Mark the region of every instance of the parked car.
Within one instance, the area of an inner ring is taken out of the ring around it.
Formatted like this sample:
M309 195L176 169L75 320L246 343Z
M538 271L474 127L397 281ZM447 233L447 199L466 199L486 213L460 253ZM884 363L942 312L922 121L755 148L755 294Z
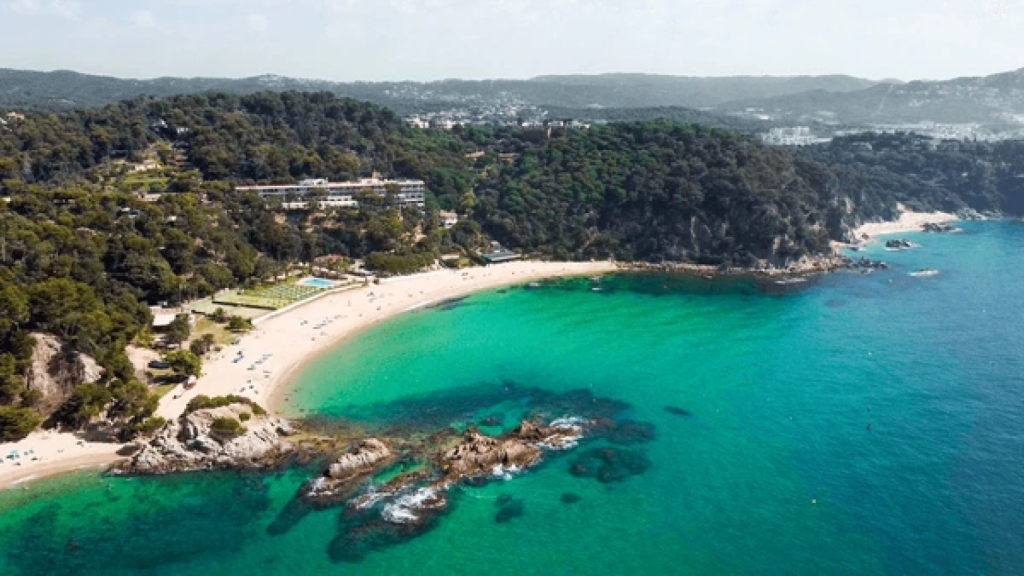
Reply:
M167 362L158 360L153 360L148 365L149 368L159 370L165 370L170 368L170 366Z

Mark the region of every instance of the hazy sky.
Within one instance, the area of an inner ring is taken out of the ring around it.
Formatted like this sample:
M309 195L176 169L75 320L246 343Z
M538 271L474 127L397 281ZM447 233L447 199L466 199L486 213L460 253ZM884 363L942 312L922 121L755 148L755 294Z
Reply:
M562 73L591 73L619 71L696 75L843 73L872 78L941 78L992 73L1024 67L1024 7L1022 0L0 0L0 67L47 70L68 69L126 77L185 76L248 76L266 73L337 80L374 80L517 77Z

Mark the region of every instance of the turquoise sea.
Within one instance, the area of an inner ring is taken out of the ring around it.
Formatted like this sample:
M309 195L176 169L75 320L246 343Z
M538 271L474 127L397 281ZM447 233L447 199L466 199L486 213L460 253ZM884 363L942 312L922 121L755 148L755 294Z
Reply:
M868 255L891 262L893 269L866 275L840 273L793 286L648 275L619 275L599 282L577 279L491 292L408 314L366 331L316 360L300 376L287 405L293 416L351 420L369 428L465 424L487 418L508 428L536 397L556 398L572 411L582 397L623 402L625 417L653 428L653 439L624 447L638 465L612 483L568 473L579 455L596 447L585 444L510 480L456 490L453 508L428 532L403 542L370 549L358 560L329 553L344 519L340 508L289 518L288 503L311 470L291 469L271 474L221 473L129 479L79 473L0 492L0 573L5 574L656 574L1020 574L1024 558L1024 224L966 223L962 235L909 235L921 248L893 254L874 246ZM940 268L938 277L916 278L907 274L920 268ZM499 515L509 501L516 513Z

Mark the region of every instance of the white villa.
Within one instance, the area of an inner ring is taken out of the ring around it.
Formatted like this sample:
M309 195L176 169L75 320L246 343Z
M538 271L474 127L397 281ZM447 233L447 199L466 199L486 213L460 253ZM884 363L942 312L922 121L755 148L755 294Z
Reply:
M290 185L239 186L235 190L245 192L252 191L265 198L279 197L283 200L289 196L303 197L315 190L323 190L327 195L320 203L320 208L335 207L358 207L358 202L354 197L360 193L373 193L381 197L385 196L390 188L394 190L398 203L403 206L411 205L423 208L425 201L425 183L421 180L402 179L398 180L382 179L376 174L372 177L349 182L330 182L325 179L309 179ZM284 201L284 207L290 209L306 208L307 201Z

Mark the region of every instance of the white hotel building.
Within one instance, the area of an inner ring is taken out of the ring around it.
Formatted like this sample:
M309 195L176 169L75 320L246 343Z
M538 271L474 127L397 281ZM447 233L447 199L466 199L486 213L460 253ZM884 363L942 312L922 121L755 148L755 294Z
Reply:
M289 202L284 200L289 196L302 197L314 190L322 190L326 192L326 197L320 201L320 208L335 207L358 207L358 202L354 197L360 193L373 193L383 198L387 194L389 187L395 190L395 197L401 206L416 206L423 209L425 202L425 183L421 180L402 179L398 180L382 179L375 175L371 178L364 178L349 182L330 182L325 179L309 179L290 185L243 186L236 187L236 191L253 192L264 198L281 198L286 209L299 209L307 207L307 202L303 200Z

